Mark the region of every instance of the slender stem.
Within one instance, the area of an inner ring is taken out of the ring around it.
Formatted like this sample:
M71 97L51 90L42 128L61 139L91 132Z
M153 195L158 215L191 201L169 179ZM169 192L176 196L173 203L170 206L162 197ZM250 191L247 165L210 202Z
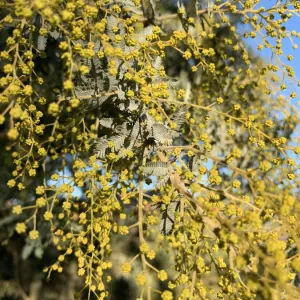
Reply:
M196 271L194 270L192 274L192 282L190 292L190 299L193 299L193 294L195 286L196 280Z
M90 214L91 221L90 225L91 235L91 243L93 246L93 239L94 235L93 228L94 223L93 218L94 218L93 211L94 207L93 209L94 203L94 190L93 192L94 186L94 176L92 176L92 183L91 200L91 207L90 212L91 216Z
M146 265L150 268L154 270L154 271L158 273L160 271L157 269L148 262L146 260Z
M141 245L145 240L144 241L143 228L143 206L144 192L143 194L144 177L142 173L140 176L139 186L138 203L138 221L139 237L139 241ZM145 271L146 267L146 260L144 252L143 254L142 252L141 256L143 268ZM147 149L146 147L143 154L142 165L143 166L144 166L146 162L147 154Z
M130 264L138 257L139 257L140 254L139 253L133 257L130 262Z

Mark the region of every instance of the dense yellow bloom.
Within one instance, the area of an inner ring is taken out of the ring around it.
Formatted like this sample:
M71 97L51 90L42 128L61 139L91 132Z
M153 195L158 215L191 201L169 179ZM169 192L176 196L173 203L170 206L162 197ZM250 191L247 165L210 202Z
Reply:
M156 254L154 250L151 250L147 252L146 255L150 260L153 260L155 258Z
M123 235L127 235L129 232L129 230L127 226L120 226L119 229L120 234Z
M36 199L36 203L37 207L42 207L46 205L47 203L46 199L44 197L40 197Z
M159 279L159 280L163 281L167 280L168 276L165 270L160 270L157 274L157 275Z
M39 195L40 195L44 193L44 187L42 186L38 186L36 189L36 194Z
M136 284L142 286L144 286L146 283L146 276L144 274L140 274L136 276Z
M78 271L78 275L81 276L83 276L85 273L85 269L84 268L80 268Z
M36 230L31 230L29 233L29 238L32 240L36 240L39 236L39 232Z
M167 290L165 291L161 294L161 299L164 300L172 300L174 299L173 296L172 292L171 292Z
M49 5L43 0L26 1L16 0L9 3L9 8L0 25L5 37L0 57L2 62L0 123L3 134L4 169L9 171L10 177L5 179L13 197L6 200L15 215L22 215L14 230L20 234L28 232L30 240L45 239L43 222L49 226L58 259L45 270L63 272L62 262L68 263L73 252L84 285L100 300L108 298L107 285L119 273L107 258L127 260L119 269L140 287L144 298L150 287L156 287L162 300L183 299L226 298L253 299L259 295L266 297L291 297L296 272L300 271L298 254L288 257L291 250L299 243L297 233L299 219L297 157L300 152L295 133L299 123L291 103L298 96L292 85L296 70L290 63L297 60L296 53L285 52L285 39L292 43L292 48L297 49L296 39L300 33L287 27L289 19L296 17L300 7L297 1L278 2L275 8L256 6L257 1L247 0L240 3L217 1L207 8L191 13L187 6L179 4L177 12L169 14L165 2L155 7L148 1L120 1L100 0L93 3L81 0L63 2L55 1ZM268 48L276 59L268 63L255 57L244 40L253 38L256 43L257 34L264 35L255 48L260 51ZM166 291L160 290L156 281L167 281L172 272L174 276ZM191 197L169 177L176 174L185 188L192 193ZM158 272L146 288L148 272ZM131 262L127 257L128 243L134 252ZM239 31L233 15L241 15ZM155 258L160 269L150 267ZM34 22L36 14L41 17L42 22ZM260 272L259 264L264 265L264 272ZM287 59L281 64L281 57Z
M53 217L53 216L52 212L46 211L44 214L44 219L47 221L51 220Z
M122 268L121 268L123 273L129 273L131 270L131 266L129 262L126 262L122 264Z
M13 128L11 128L7 133L7 137L11 140L15 140L19 137L19 133L17 129Z
M22 222L23 223L17 223L15 229L18 234L25 233L27 228L26 224Z
M237 180L234 180L232 184L233 188L239 188L241 186L241 182Z
M140 250L142 253L146 253L151 250L150 249L150 248L148 244L144 242L144 244L143 242L140 246Z
M21 214L22 213L22 209L21 205L17 205L13 207L12 212L17 215Z

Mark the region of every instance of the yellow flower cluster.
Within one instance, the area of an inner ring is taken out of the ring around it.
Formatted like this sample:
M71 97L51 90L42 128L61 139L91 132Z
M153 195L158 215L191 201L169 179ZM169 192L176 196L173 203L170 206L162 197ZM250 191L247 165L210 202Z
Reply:
M55 1L49 6L45 0L24 1L19 0L8 4L10 13L3 12L0 29L5 29L5 44L0 54L2 65L0 105L0 123L12 177L6 179L7 187L20 194L12 209L18 220L14 228L18 234L28 234L30 240L44 241L43 231L39 227L40 222L46 222L53 236L52 241L59 254L56 262L47 268L46 272L62 272L67 255L74 253L78 266L78 276L83 276L85 284L97 299L108 298L107 284L114 279L116 270L120 270L144 290L151 291L153 280L167 281L168 290L159 291L162 300L183 299L226 298L253 299L258 295L281 298L292 291L292 282L300 268L298 254L287 259L286 254L298 244L297 225L300 209L295 195L299 184L296 155L300 155L300 148L290 141L299 122L285 98L297 99L297 93L289 89L290 83L281 80L280 71L289 80L294 80L295 71L292 65L262 64L248 50L244 40L255 39L258 34L266 34L257 50L269 49L279 62L282 55L289 64L296 58L290 53L284 53L284 39L290 39L293 49L298 49L293 39L300 36L296 30L286 30L286 22L300 12L298 1L288 1L267 9L257 6L257 1L248 0L238 5L232 1L222 2L218 0L211 6L192 15L184 6L179 6L177 14L161 15L154 7L152 26L145 19L153 7L144 8L148 1L118 1L100 0L94 3L82 0ZM120 240L139 245L135 258L114 269L110 260L121 247L114 247ZM142 168L147 163L158 166L166 176L159 176L157 183L143 173ZM231 15L238 16L245 25L242 38ZM149 261L165 257L166 251L167 257L158 271ZM178 73L173 58L185 68ZM179 84L173 84L172 72L179 76ZM35 190L34 199L26 196L27 190ZM40 25L32 21L38 16L42 21ZM205 277L215 275L215 284ZM167 236L160 235L166 228L170 229ZM172 132L178 139L174 147ZM44 42L50 38L55 43ZM276 227L277 233L269 231Z

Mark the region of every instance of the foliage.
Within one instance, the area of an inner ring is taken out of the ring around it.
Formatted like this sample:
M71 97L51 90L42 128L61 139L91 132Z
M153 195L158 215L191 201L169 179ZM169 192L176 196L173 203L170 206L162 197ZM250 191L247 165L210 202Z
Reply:
M118 1L56 0L49 5L45 0L1 0L1 75L0 118L3 174L0 227L5 229L1 237L3 248L14 249L14 255L30 262L35 257L42 260L44 278L60 278L76 267L77 276L73 276L74 285L67 288L70 296L76 288L75 299L104 299L112 295L124 299L298 299L300 228L297 222L300 216L298 168L296 158L300 151L296 136L299 123L297 108L290 103L298 95L292 90L286 95L287 84L297 85L293 67L282 62L282 58L292 61L294 56L283 52L283 42L289 39L296 50L294 39L300 37L300 32L286 30L285 23L300 14L299 1L278 1L268 8L259 6L259 1L175 1L123 0ZM266 63L247 46L246 39L262 36L256 50L268 49L274 57L275 62ZM14 281L16 293L9 296L27 298L32 289ZM116 289L121 281L126 282L123 293ZM46 299L39 287L37 299Z

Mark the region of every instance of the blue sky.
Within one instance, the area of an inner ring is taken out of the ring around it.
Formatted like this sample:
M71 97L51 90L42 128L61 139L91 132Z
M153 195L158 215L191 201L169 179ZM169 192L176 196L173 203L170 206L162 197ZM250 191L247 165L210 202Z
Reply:
M283 39L282 48L284 56L291 54L295 58L291 61L289 61L285 58L281 57L283 63L293 67L295 72L295 77L298 83L300 80L300 38L296 37L293 37L294 44L298 44L298 48L293 50L293 46L291 42L288 38ZM285 77L283 79L287 85L287 89L280 93L286 96L286 101L295 106L298 110L300 116L300 87L298 87L297 83L290 84L289 78ZM284 25L286 27L286 31L289 32L293 31L300 32L300 16L293 15ZM262 51L255 51L263 58L266 63L272 62L271 54L271 50L267 49L263 49ZM262 0L257 7L263 7L268 8L272 7L276 4L277 0ZM299 125L297 131L293 135L293 141L289 144L295 146L299 146L300 140ZM260 37L255 39L247 39L249 45L255 50L257 46L261 41ZM293 99L289 98L290 93L294 91L297 95L297 97ZM299 161L296 156L292 151L289 151L289 155L294 159ZM297 175L300 173L298 169ZM273 62L275 58L274 56Z
M294 37L293 36L293 40L295 44L299 43L299 48L294 50L291 42L287 37L283 41L283 45L282 49L285 56L291 54L294 58L291 62L282 56L281 59L284 63L293 67L295 72L295 77L299 83L300 81L300 38ZM290 32L290 31L294 30L300 33L300 17L293 15L291 19L283 25L286 26L286 31ZM292 85L292 89L290 89L288 78L284 78L288 87L284 93L287 97L293 91L297 92L300 96L300 88L295 84ZM271 50L267 49L263 49L262 51L256 51L267 63L271 61ZM277 0L262 0L256 8L263 7L268 8L272 7L276 4ZM248 43L255 49L262 39L257 38L255 39L247 39ZM291 103L296 105L300 110L300 101L299 97L291 100Z
M295 75L296 82L292 81L286 76L281 76L282 72L277 72L278 77L279 75L280 80L279 84L286 83L287 88L285 91L281 91L280 94L283 94L286 98L286 102L293 105L297 110L300 115L300 87L298 87L297 83L300 82L300 38L296 37L292 37L294 44L299 44L297 49L294 49L292 44L289 38L283 39L282 44L283 55L280 57L281 61L285 64L293 67ZM255 39L249 38L244 40L254 51L258 55L263 58L263 59L266 64L271 63L278 65L275 54L272 57L272 50L265 48L261 51L257 51L257 46L262 43L262 39L258 34ZM283 24L286 28L286 32L290 32L294 30L297 32L300 32L300 13L297 17L294 13L292 17L287 22ZM255 8L264 7L267 9L272 7L276 4L277 0L262 0ZM299 130L299 125L297 130L293 136L293 141L289 144L293 146L298 145L300 141L299 138L300 137ZM291 61L287 61L286 56L291 54L295 58ZM297 96L296 98L292 99L289 97L292 92L296 92ZM274 45L277 39L268 38L268 41ZM296 157L291 150L288 154L293 158L296 159ZM278 19L278 15L274 14L276 20ZM241 26L241 33L245 30ZM293 7L289 6L290 10Z

